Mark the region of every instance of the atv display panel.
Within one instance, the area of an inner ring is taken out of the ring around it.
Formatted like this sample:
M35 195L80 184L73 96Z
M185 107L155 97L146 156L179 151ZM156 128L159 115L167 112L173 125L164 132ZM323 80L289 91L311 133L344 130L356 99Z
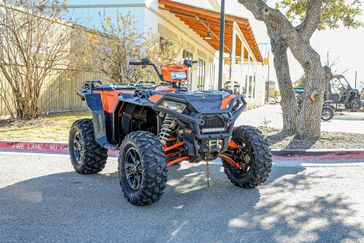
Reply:
M188 81L188 68L187 66L182 64L183 65L165 65L161 67L163 77L164 81L171 82L184 82Z

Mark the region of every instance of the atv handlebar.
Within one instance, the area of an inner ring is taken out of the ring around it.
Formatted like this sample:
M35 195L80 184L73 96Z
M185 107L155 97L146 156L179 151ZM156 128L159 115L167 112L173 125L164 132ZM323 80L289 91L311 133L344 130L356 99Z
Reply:
M199 62L194 60L185 59L183 63L185 65L190 68L194 65L192 64L196 64Z
M149 59L145 58L144 58L139 62L132 61L128 63L130 64L128 65L142 66L142 68L146 68L147 65L152 66L161 80L162 81L164 81L163 75L160 73L156 65L152 63Z
M129 65L143 65L143 63L141 62L129 62Z

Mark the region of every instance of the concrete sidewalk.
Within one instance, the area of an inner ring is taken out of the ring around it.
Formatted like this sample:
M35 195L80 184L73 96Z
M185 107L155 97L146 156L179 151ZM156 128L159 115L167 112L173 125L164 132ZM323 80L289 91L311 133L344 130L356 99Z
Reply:
M252 110L247 111L241 115L236 123L236 126L240 125L261 126L265 126L282 129L283 127L282 111L280 105L267 105L262 107ZM322 131L331 132L336 132L353 133L364 134L364 114L360 113L344 113L344 116L335 116L334 119L328 122L322 122L321 125Z

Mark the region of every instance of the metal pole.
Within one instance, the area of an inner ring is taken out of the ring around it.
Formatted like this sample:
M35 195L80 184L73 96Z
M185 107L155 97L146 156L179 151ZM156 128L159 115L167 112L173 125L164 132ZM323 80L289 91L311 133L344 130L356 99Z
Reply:
M221 0L221 6L220 25L220 38L219 57L219 70L218 85L218 89L221 89L223 85L223 76L224 52L224 42L225 24L225 0Z
M229 76L229 81L233 82L233 77L232 79L233 74L233 70L235 62L236 42L236 35L234 27L234 25L233 23L232 31L231 48L230 55L230 59Z
M357 87L357 71L355 71L355 90Z

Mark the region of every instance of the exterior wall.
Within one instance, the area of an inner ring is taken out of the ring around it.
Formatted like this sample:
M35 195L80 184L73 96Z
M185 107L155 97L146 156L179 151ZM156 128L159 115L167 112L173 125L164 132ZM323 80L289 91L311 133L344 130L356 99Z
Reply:
M266 78L264 74L264 66L263 66L259 64L257 65L256 66L256 74L255 72L256 81L255 86L256 84L255 99L256 105L261 106L265 104L265 93L266 91L265 86Z

